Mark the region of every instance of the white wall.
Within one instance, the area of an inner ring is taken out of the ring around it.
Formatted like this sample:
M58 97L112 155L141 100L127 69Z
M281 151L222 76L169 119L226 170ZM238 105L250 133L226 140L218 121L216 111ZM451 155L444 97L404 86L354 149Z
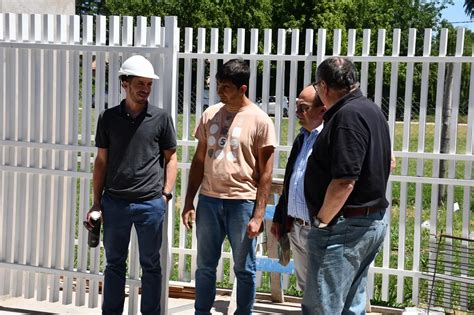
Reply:
M5 13L9 13L48 14L56 14L75 15L75 0L0 0L0 12Z

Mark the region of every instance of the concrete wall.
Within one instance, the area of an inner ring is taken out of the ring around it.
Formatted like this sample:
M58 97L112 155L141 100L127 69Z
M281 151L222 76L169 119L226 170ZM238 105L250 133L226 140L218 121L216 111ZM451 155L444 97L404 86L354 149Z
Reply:
M47 14L60 14L71 15L75 14L75 0L0 0L0 13L8 13Z

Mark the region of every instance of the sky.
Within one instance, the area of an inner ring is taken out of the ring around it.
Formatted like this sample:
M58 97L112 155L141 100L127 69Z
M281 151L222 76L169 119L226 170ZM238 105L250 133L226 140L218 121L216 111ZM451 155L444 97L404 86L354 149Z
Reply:
M464 0L454 0L454 5L449 5L447 6L449 7L442 11L442 17L450 22L459 22L470 21L470 18L465 14L463 6L464 2ZM474 20L470 23L454 23L453 25L456 27L463 26L470 29L474 31Z

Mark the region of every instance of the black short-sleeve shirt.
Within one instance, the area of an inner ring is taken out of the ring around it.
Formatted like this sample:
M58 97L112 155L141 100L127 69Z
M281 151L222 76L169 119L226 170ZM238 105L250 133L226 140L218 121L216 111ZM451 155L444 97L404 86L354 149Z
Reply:
M120 105L107 109L99 115L95 141L96 147L108 149L108 158L104 191L115 197L130 200L146 200L161 197L164 175L164 150L174 149L177 145L175 131L170 115L162 109L148 104L146 108L134 119L124 110L125 100Z
M362 95L361 91L357 89L344 97L326 112L324 118L325 124L314 145L312 153L308 159L305 175L305 196L311 216L316 215L322 206L329 183L334 179L351 179L356 181L352 192L346 202L345 207L354 208L362 207L385 208L389 205L385 196L387 183L390 171L391 149L388 125L386 119L378 106Z

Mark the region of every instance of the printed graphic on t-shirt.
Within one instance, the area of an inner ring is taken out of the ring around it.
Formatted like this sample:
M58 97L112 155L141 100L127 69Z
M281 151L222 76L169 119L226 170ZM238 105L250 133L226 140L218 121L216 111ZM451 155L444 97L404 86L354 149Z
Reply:
M224 114L218 114L212 119L209 130L209 135L207 141L208 149L207 153L209 158L220 160L224 158L232 162L236 161L237 157L237 151L240 145L240 137L242 130L242 122L240 118L235 121L235 114L229 113ZM229 148L225 150L227 144ZM232 133L229 135L229 130Z

